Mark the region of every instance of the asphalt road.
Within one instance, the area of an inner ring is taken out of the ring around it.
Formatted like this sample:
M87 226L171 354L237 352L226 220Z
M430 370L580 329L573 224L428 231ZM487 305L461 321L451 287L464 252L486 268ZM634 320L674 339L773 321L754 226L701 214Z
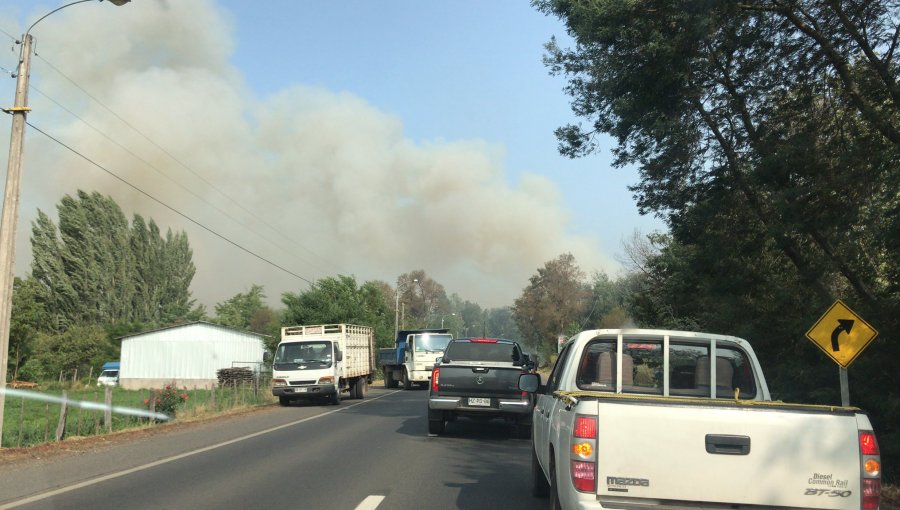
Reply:
M4 465L0 477L0 510L16 509L324 509L357 510L390 509L527 509L547 507L547 502L530 496L530 440L512 439L512 429L501 421L478 422L462 419L448 425L446 436L428 437L426 416L427 392L372 389L365 400L344 400L340 406L312 405L281 407L172 430L120 444L44 460L28 459Z

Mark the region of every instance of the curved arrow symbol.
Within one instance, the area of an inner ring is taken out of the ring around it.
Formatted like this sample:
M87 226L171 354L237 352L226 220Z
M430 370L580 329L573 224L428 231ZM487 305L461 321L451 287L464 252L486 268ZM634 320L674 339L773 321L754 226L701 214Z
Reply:
M840 350L838 339L839 336L842 331L849 335L855 322L854 320L838 319L839 324L832 333L831 338L831 343L832 349L836 352Z

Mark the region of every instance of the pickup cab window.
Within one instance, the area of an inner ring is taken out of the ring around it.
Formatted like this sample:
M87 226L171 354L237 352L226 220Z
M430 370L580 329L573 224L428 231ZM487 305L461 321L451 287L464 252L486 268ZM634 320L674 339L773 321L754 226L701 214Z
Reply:
M663 342L656 340L638 340L628 339L622 345L621 375L622 393L630 393L664 395L664 373L668 369L669 381L669 395L680 396L709 397L711 393L710 384L712 380L710 358L710 345L670 342L668 368L663 355ZM615 339L599 339L587 345L580 361L577 382L579 389L586 390L615 392L618 378L618 357ZM753 399L756 395L756 386L747 356L738 349L718 344L716 356L716 398L735 398L735 389L739 389L739 399Z
M451 343L445 353L445 357L454 361L470 361L513 362L521 360L521 354L516 344L507 342L473 342L462 340Z

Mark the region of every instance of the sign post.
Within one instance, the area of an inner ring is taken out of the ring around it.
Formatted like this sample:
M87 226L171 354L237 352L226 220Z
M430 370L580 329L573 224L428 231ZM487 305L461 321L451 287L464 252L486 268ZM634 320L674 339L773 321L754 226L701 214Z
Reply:
M847 368L872 341L877 337L878 333L875 329L840 300L837 300L807 332L806 337L814 343L840 366L841 397L843 406L849 406L849 386Z

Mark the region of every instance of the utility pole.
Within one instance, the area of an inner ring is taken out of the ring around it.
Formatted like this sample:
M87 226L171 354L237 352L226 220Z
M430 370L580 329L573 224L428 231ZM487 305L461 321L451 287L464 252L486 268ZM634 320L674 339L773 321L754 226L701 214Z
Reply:
M22 37L20 55L18 66L14 107L2 110L13 115L6 185L0 220L0 448L2 448L3 419L4 415L10 326L14 277L15 239L19 208L24 137L27 112L31 110L27 105L28 84L30 75L30 62L32 50L32 37L29 31L45 18L65 8L95 0L77 0L61 6L49 12L30 25ZM131 0L108 0L114 5L122 6Z
M4 110L13 116L6 183L0 225L0 296L0 447L2 447L3 419L5 407L5 392L7 375L8 355L14 272L16 226L18 219L22 161L26 116L28 111L27 100L32 40L32 36L27 33L23 37L17 75L14 107Z

